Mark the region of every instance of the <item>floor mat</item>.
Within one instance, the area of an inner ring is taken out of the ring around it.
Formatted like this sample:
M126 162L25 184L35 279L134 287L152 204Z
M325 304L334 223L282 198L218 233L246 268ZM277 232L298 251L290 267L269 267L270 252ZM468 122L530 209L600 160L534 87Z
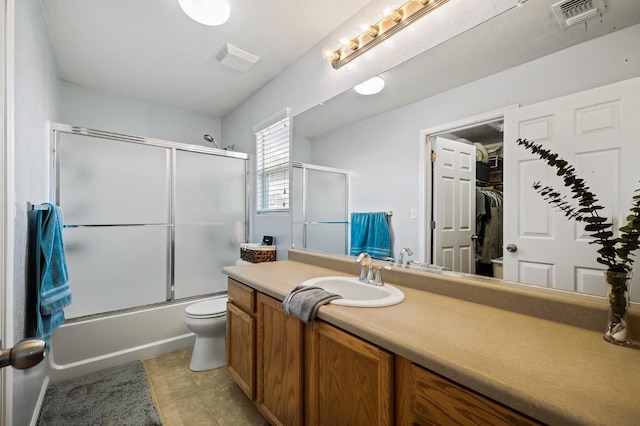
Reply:
M46 392L39 420L37 424L41 426L77 426L122 426L129 425L134 426L161 425L155 406L152 399L144 368L139 361L130 363L103 370L84 376L56 383L49 386Z

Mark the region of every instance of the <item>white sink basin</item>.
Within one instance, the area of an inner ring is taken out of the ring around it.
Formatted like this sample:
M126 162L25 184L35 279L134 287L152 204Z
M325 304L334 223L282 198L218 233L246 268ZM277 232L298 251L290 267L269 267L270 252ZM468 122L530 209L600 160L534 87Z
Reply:
M361 282L355 277L329 276L310 279L302 283L301 285L317 286L331 293L339 294L343 298L331 301L330 304L355 307L381 307L394 305L403 301L405 296L403 292L397 288L387 284L381 286L377 286Z

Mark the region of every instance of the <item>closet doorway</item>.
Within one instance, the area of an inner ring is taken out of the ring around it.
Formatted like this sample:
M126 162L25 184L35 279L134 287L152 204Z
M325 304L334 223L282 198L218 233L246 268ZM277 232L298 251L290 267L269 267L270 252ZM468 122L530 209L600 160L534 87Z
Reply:
M502 171L503 159L503 114L480 120L471 120L446 126L426 134L425 182L425 227L424 250L426 262L460 272L502 278L503 222L502 214L504 204Z

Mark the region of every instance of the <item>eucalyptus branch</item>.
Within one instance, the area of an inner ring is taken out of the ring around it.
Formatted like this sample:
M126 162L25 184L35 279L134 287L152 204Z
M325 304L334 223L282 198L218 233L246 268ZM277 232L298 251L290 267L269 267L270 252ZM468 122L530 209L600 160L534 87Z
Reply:
M557 169L557 175L562 177L564 185L570 189L577 203L577 207L569 202L567 198L550 186L543 186L538 182L534 183L533 187L546 201L560 210L570 219L587 222L585 229L593 239L590 243L600 245L597 262L607 266L608 270L620 272L630 271L634 261L631 257L633 253L640 245L640 195L633 196L632 214L627 217L627 224L620 228L621 235L616 239L611 229L613 225L597 213L605 208L597 204L598 200L583 179L577 177L575 170L568 162L541 145L525 139L517 139L517 144L524 147L544 160L548 165Z
M616 254L622 259L632 265L634 261L630 256L635 256L634 251L640 247L640 195L634 195L632 207L630 210L632 214L626 216L627 224L619 229L621 233L620 239L619 237L617 242L621 243L621 247L616 250ZM640 190L636 190L636 192L640 192Z

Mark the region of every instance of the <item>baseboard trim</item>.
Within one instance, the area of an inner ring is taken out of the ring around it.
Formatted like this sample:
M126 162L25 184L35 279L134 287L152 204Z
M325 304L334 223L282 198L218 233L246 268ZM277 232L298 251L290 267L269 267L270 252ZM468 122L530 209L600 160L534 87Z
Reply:
M36 426L41 412L42 406L46 392L48 388L49 380L49 376L46 376L43 382L37 402L30 424L30 426Z

